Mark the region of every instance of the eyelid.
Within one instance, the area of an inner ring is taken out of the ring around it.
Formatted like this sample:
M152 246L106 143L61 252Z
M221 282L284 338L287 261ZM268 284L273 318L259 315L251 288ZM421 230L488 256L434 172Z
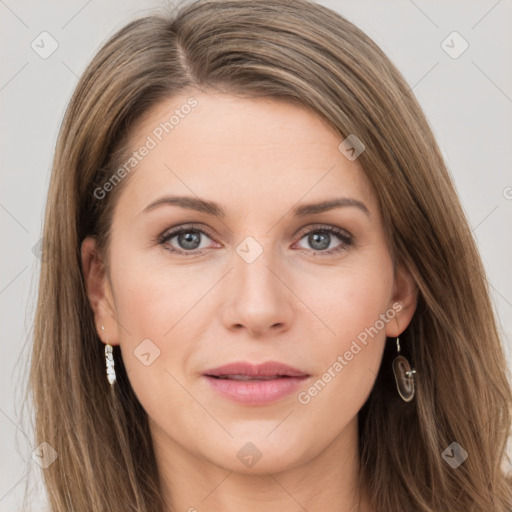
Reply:
M350 247L354 246L354 237L348 230L329 224L315 224L304 228L305 230L300 231L300 235L296 243L298 243L311 232L325 232L337 238L340 242L340 246L326 250L315 251L314 249L299 249L300 252L323 256L327 257L337 255L348 250Z
M211 230L206 226L202 224L192 223L184 223L186 224L181 224L168 228L158 236L155 242L162 239L171 233L176 234L176 232L187 229L202 231L214 240L215 236ZM296 232L293 236L296 237L300 232L303 236L314 230L318 230L323 229L334 232L339 232L344 233L346 237L352 239L353 235L345 229L333 225L318 223L309 225L298 230Z
M182 231L191 230L195 230L203 233L207 235L214 240L216 240L211 230L205 226L201 224L191 223L186 223L184 224L180 224L167 229L163 232L156 238L155 242L160 242L168 238L171 233L174 237Z
M330 233L339 238L342 245L348 246L353 245L354 240L354 236L345 229L333 225L320 223L307 226L296 232L293 238L299 237L295 243L297 243L303 238L311 232L322 231ZM217 243L217 241L209 228L202 224L192 223L185 223L169 228L159 235L154 242L163 245L171 239L185 231L195 231L204 234ZM190 255L190 256L203 254L204 249L198 249L185 251L173 248L167 250L174 253ZM334 249L323 251L319 251L299 249L306 252L311 252L318 254L332 255L344 249Z
M300 230L298 232L302 234L301 239L305 235L310 233L312 231L319 231L324 230L342 235L349 239L353 240L353 235L348 231L346 229L340 228L336 226L328 224L313 224L305 228L301 228L305 231Z

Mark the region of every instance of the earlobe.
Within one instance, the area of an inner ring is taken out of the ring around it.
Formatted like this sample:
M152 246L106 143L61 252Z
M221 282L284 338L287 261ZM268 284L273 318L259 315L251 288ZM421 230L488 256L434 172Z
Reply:
M115 310L113 299L108 278L102 257L96 245L96 239L93 237L86 237L81 244L81 254L82 268L87 295L94 314L97 333L105 344L108 340L109 345L118 345L118 334ZM104 326L103 330L100 326Z
M418 290L412 274L404 267L398 267L396 273L395 277L392 301L390 305L396 312L395 319L387 324L386 332L386 336L391 337L397 337L406 329L413 317L417 304L417 298Z

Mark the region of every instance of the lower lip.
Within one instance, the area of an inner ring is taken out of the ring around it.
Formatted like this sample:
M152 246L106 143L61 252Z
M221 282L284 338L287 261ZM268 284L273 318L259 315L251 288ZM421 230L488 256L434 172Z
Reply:
M204 376L215 390L224 396L236 402L247 405L265 405L279 400L289 395L295 391L303 384L307 377L288 377L262 381L243 381L228 379L220 379L208 376Z

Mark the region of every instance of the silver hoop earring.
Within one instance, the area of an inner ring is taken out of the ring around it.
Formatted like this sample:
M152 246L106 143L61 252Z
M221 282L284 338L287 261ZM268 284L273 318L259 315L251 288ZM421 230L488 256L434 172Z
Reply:
M107 342L105 345L106 370L108 381L112 387L116 381L116 375L114 366L113 351L113 347ZM101 326L102 331L104 331L104 325Z
M396 384L399 395L406 402L411 402L415 395L415 380L414 375L416 374L416 370L412 369L408 361L404 356L400 355L400 351L399 336L396 340L397 346L397 352L398 354L393 361L392 366Z

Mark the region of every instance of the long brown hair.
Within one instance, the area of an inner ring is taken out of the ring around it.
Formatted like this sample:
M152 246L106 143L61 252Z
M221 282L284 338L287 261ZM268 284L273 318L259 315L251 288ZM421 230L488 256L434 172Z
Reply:
M29 384L35 413L37 443L46 442L56 450L59 459L42 471L52 512L118 511L159 512L164 510L147 415L132 390L117 346L114 353L118 382L111 392L105 377L104 347L97 335L81 269L80 244L87 235L96 235L101 249L107 252L113 207L129 176L100 200L93 191L110 178L129 154L129 134L141 116L160 101L188 91L212 89L249 98L270 97L309 106L345 137L354 133L366 146L359 159L376 192L395 261L412 273L418 289L418 307L410 324L400 339L403 351L418 372L415 401L406 404L397 395L390 372L393 343L388 343L376 384L359 414L361 473L375 512L406 510L417 512L511 512L512 486L505 473L506 443L510 433L512 396L508 371L497 329L484 270L459 200L424 114L404 78L374 42L358 28L337 13L307 0L202 0L184 3L176 12L143 17L126 25L107 41L81 76L66 113L57 142L45 216L43 252ZM468 458L455 470L443 459L442 452L455 441L468 453Z

